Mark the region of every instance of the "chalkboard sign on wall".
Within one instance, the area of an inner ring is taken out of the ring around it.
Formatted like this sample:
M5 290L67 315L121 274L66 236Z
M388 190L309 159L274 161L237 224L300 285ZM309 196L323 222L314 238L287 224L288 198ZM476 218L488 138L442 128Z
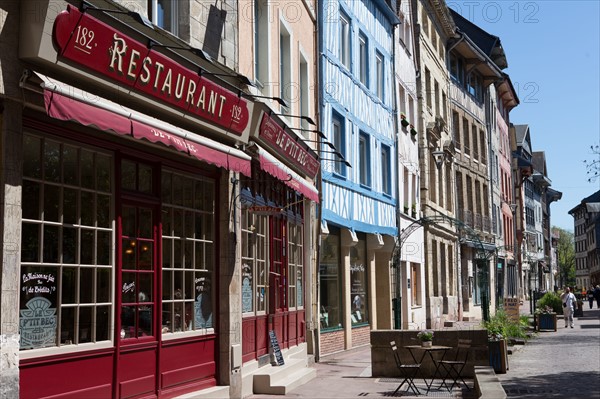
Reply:
M272 330L269 331L269 336L272 349L275 357L276 365L280 366L284 365L284 361L278 341L275 332Z

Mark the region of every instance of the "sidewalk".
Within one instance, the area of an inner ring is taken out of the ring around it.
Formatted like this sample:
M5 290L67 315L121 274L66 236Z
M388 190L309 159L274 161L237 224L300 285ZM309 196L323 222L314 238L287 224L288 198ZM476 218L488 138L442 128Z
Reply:
M587 301L584 306L584 316L575 318L575 328L565 328L563 318L559 315L557 331L539 333L517 352L509 357L509 371L505 374L499 374L498 377L508 397L515 397L527 399L538 398L600 398L600 311L594 303L594 309L590 310Z
M513 348L514 354L509 357L509 369L507 373L497 375L508 396L527 399L538 398L570 398L575 397L600 398L600 309L592 309L584 308L584 316L575 319L575 328L564 328L563 318L559 315L558 332L538 332L526 345ZM319 399L368 397L373 398L391 397L401 380L392 378L372 378L371 373L370 345L358 348L324 357L314 366L317 371L317 378L295 389L285 396L291 398L310 398ZM432 389L427 397L472 398L472 392L455 390L451 393L445 390ZM480 322L459 322L453 328L472 328ZM278 399L273 395L251 395L249 399ZM526 300L521 307L521 314L529 314L529 304ZM396 397L416 398L400 391ZM423 381L416 379L418 389L425 388ZM471 387L473 381L467 380ZM406 390L406 384L401 390Z

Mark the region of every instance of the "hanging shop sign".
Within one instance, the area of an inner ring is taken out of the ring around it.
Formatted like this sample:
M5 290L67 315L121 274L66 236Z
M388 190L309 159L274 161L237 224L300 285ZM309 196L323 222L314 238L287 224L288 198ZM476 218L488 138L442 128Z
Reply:
M298 139L287 132L270 116L264 112L259 129L259 138L271 148L283 157L289 160L292 165L298 168L307 176L314 180L319 169L319 162L315 154L310 152L302 146Z
M241 137L249 123L248 101L233 92L202 76L199 70L191 70L152 48L133 39L101 21L69 5L67 10L58 15L54 24L53 37L60 56L105 76L122 86L131 88L197 117L226 129Z

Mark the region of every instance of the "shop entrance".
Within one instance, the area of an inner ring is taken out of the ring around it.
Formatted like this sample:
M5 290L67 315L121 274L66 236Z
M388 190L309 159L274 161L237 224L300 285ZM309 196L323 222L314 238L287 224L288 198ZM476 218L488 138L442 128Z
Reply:
M119 270L117 278L117 291L118 305L116 319L118 353L116 357L116 396L121 398L154 393L157 388L156 378L158 374L157 303L157 288L156 280L158 237L157 218L158 206L127 201L123 203L119 226L118 252Z
M287 292L286 287L287 283L286 224L285 220L281 217L277 216L270 216L270 263L269 268L270 272L269 291L269 329L274 330L280 342L287 346L287 337L284 320L287 308Z

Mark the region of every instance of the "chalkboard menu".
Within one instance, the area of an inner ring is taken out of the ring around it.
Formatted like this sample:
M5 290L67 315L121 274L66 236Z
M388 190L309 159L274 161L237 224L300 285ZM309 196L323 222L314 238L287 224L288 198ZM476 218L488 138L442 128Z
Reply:
M271 345L275 358L276 364L272 364L279 366L284 365L284 361L278 341L275 332L272 330L269 331L269 336Z

